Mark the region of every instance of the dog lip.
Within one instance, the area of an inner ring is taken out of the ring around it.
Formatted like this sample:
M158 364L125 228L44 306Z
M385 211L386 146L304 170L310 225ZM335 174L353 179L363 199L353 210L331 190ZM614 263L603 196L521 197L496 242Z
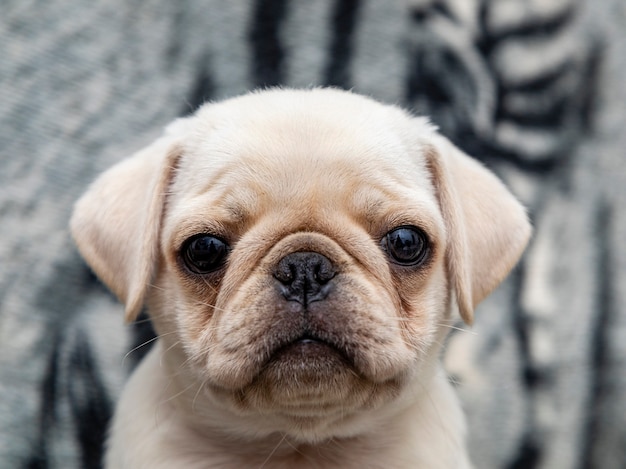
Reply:
M271 353L270 360L278 359L282 354L297 350L305 353L309 351L313 354L320 352L325 349L328 352L335 353L343 359L346 364L352 366L353 362L345 350L334 344L324 339L308 333L306 333L278 347Z
M296 343L301 344L317 343L322 342L318 340L313 338L307 338L303 337L303 338L297 340Z
M320 345L324 345L336 349L336 347L328 342L322 339L310 334L302 334L302 335L276 348L272 355L276 355L282 351L288 348L301 345L303 346L315 344Z
M314 343L324 343L326 342L309 334L305 334L293 341L293 343L299 343L303 344Z

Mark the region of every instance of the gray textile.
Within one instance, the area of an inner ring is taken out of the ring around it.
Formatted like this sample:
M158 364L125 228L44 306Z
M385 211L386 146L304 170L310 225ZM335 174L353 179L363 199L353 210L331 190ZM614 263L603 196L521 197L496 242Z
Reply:
M73 202L99 172L153 140L170 120L188 112L204 98L219 99L265 85L305 86L327 84L345 87L428 114L458 144L498 172L529 208L536 231L531 247L514 275L479 308L472 332L454 331L444 359L469 417L471 453L477 468L626 468L626 122L626 3L619 0L502 0L324 1L74 0L4 0L0 12L0 468L97 467L102 426L134 356L123 359L133 340L133 329L122 324L122 307L92 278L74 248L66 229ZM109 397L93 407L92 393Z

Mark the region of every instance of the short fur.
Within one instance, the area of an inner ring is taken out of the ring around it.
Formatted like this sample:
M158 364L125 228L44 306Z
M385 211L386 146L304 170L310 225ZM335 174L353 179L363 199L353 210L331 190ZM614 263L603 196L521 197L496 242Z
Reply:
M192 116L174 121L158 141L104 173L77 203L71 225L79 249L92 268L126 306L126 319L131 322L145 303L160 340L128 382L115 413L106 456L106 468L245 468L469 468L463 413L438 360L442 341L458 314L471 324L475 306L500 283L521 256L531 232L524 209L494 175L456 148L423 119L349 92L327 89L263 91L203 107ZM280 260L295 252L319 253L331 262L335 273L329 295L304 307L287 300L277 287L276 273ZM180 253L187 239L201 233L217 235L232 247L225 266L212 274L198 275L186 268ZM430 240L425 263L410 268L392 263L380 243L391 229L408 225L420 227ZM293 346L305 331L314 331L320 343Z

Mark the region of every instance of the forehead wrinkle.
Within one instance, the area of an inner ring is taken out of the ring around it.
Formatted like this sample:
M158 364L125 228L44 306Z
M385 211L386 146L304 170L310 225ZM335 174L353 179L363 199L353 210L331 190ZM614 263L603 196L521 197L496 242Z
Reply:
M397 187L393 192L385 187L365 186L352 195L352 209L356 218L363 220L371 227L378 226L392 227L402 224L414 224L432 230L439 231L436 227L440 225L439 214L436 201L432 195L426 188L414 187Z
M186 176L193 182L179 187L183 193L211 194L212 203L220 205L229 217L240 223L256 218L269 211L289 212L299 218L326 215L337 209L358 211L372 219L382 216L395 205L400 206L398 192L406 192L407 196L420 197L432 191L432 185L422 160L414 154L410 157L406 142L389 130L379 130L385 138L370 142L371 134L364 139L363 133L335 122L325 123L313 122L307 117L297 128L298 132L281 132L287 129L294 131L294 121L275 122L268 128L267 121L262 129L246 125L245 139L232 133L241 133L241 126L227 125L219 126L197 146L185 168ZM330 137L335 138L320 138L320 134Z
M264 214L280 212L287 217L323 222L322 218L333 218L336 212L352 213L353 217L373 222L386 218L394 211L403 211L401 207L411 204L428 211L436 206L430 180L426 177L414 177L412 181L407 181L406 176L384 165L360 165L345 158L307 160L304 165L297 165L298 158L293 158L287 165L283 159L275 160L269 158L244 158L236 167L229 171L210 190L222 192L213 199L238 220L252 222ZM420 168L413 168L413 173L419 172Z

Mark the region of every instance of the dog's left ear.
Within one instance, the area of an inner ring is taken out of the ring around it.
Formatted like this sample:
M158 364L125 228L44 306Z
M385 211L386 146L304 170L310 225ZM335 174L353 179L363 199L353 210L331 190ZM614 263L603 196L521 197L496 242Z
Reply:
M447 231L447 245L446 258L448 274L454 288L461 317L468 324L473 323L473 310L507 275L519 259L530 238L531 228L524 208L495 175L460 150L444 137L435 134L432 145L425 145L426 159L431 172Z
M142 309L145 294L151 282L157 260L161 225L166 195L180 152L175 135L177 125L182 127L182 119L171 124L164 136L142 150L112 167L100 176L76 203L70 224L73 237L83 257L98 276L125 305L125 316L127 321L133 321Z

